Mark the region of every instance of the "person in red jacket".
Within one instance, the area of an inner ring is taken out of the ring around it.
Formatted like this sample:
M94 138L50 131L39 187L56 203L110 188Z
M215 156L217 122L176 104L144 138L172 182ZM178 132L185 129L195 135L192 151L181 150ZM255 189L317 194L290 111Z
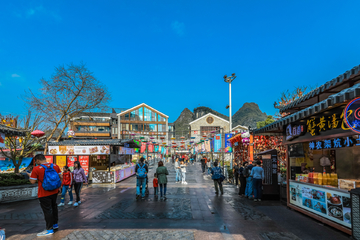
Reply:
M155 172L153 181L154 193L154 194L157 199L158 191L158 180L157 175Z
M73 181L73 177L71 172L68 166L64 166L62 176L63 176L62 187L61 203L57 206L64 206L66 192L68 192L70 197L70 200L68 204L71 205L73 201L72 186Z

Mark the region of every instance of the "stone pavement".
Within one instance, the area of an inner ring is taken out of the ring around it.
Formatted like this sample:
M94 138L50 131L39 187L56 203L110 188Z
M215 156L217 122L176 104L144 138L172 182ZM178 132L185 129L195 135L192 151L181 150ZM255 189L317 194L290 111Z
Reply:
M150 177L150 195L144 200L135 200L135 176L116 184L94 185L84 188L82 192L82 203L79 207L67 206L59 208L59 230L53 235L44 239L171 239L192 239L261 240L294 240L301 239L308 240L317 239L337 240L350 239L346 235L297 212L288 209L277 201L269 201L255 202L239 197L236 188L230 185L224 185L224 195L216 196L210 177L201 173L199 163L187 167L187 179L188 185L184 185L175 183L175 173L171 164L167 164L170 174L168 187L167 200L156 199L153 194L152 183L152 177ZM12 240L25 239L37 239L36 234L44 229L45 223L39 204L37 200L1 204L0 209L0 227L6 228L6 238ZM149 176L153 176L154 168L151 168Z

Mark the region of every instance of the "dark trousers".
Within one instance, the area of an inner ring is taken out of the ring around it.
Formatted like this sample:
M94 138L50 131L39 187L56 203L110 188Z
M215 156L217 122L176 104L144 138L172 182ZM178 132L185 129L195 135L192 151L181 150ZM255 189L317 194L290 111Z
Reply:
M239 183L239 174L236 174L235 172L234 176L235 180L235 184L238 185Z
M76 195L76 202L79 202L80 200L80 194L82 186L82 184L84 183L80 182L81 183L75 182L74 187Z
M159 184L160 186L160 195L162 198L164 192L164 196L166 196L167 186L166 182L165 184Z
M254 198L257 199L261 199L262 197L262 179L257 179L253 178L253 182Z
M57 195L59 194L54 194L49 196L38 198L45 217L46 225L46 229L49 230L53 229L53 225L58 223L58 210L56 201L57 199Z
M204 174L205 171L205 165L202 165L202 170Z
M245 194L246 184L246 178L242 175L240 175L240 182L239 195L241 195Z

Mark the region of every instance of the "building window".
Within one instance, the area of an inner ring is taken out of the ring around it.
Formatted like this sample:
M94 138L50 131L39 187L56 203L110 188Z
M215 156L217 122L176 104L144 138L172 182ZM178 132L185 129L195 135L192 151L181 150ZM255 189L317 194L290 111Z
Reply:
M122 130L127 130L128 132L129 128L129 124L122 124Z
M220 130L220 127L218 126L201 126L200 128L200 132L201 136L205 135L209 135L212 131L216 131Z

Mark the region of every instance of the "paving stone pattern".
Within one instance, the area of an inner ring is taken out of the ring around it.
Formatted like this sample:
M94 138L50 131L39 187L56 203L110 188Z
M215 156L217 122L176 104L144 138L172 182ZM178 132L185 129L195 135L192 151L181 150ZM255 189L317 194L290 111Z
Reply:
M126 211L137 201L131 200L124 200L108 209L94 218L97 219L180 219L192 219L191 204L190 199L178 198L173 199L168 199L164 201L158 201L156 204L159 210L157 211L150 211L155 208L141 208L138 212L136 207L130 212Z
M244 220L271 220L270 218L261 212L256 210L245 202L245 201L249 201L245 199L225 198L226 202L227 202L239 213L240 213Z
M176 239L181 240L179 239L186 240L194 240L194 231L157 231L137 230L123 231L115 230L117 231L105 230L102 231L75 231L63 238L63 240L78 240L76 239L91 240L97 239L104 240L110 240L114 239L121 240L154 240L152 239L159 240L172 240Z

